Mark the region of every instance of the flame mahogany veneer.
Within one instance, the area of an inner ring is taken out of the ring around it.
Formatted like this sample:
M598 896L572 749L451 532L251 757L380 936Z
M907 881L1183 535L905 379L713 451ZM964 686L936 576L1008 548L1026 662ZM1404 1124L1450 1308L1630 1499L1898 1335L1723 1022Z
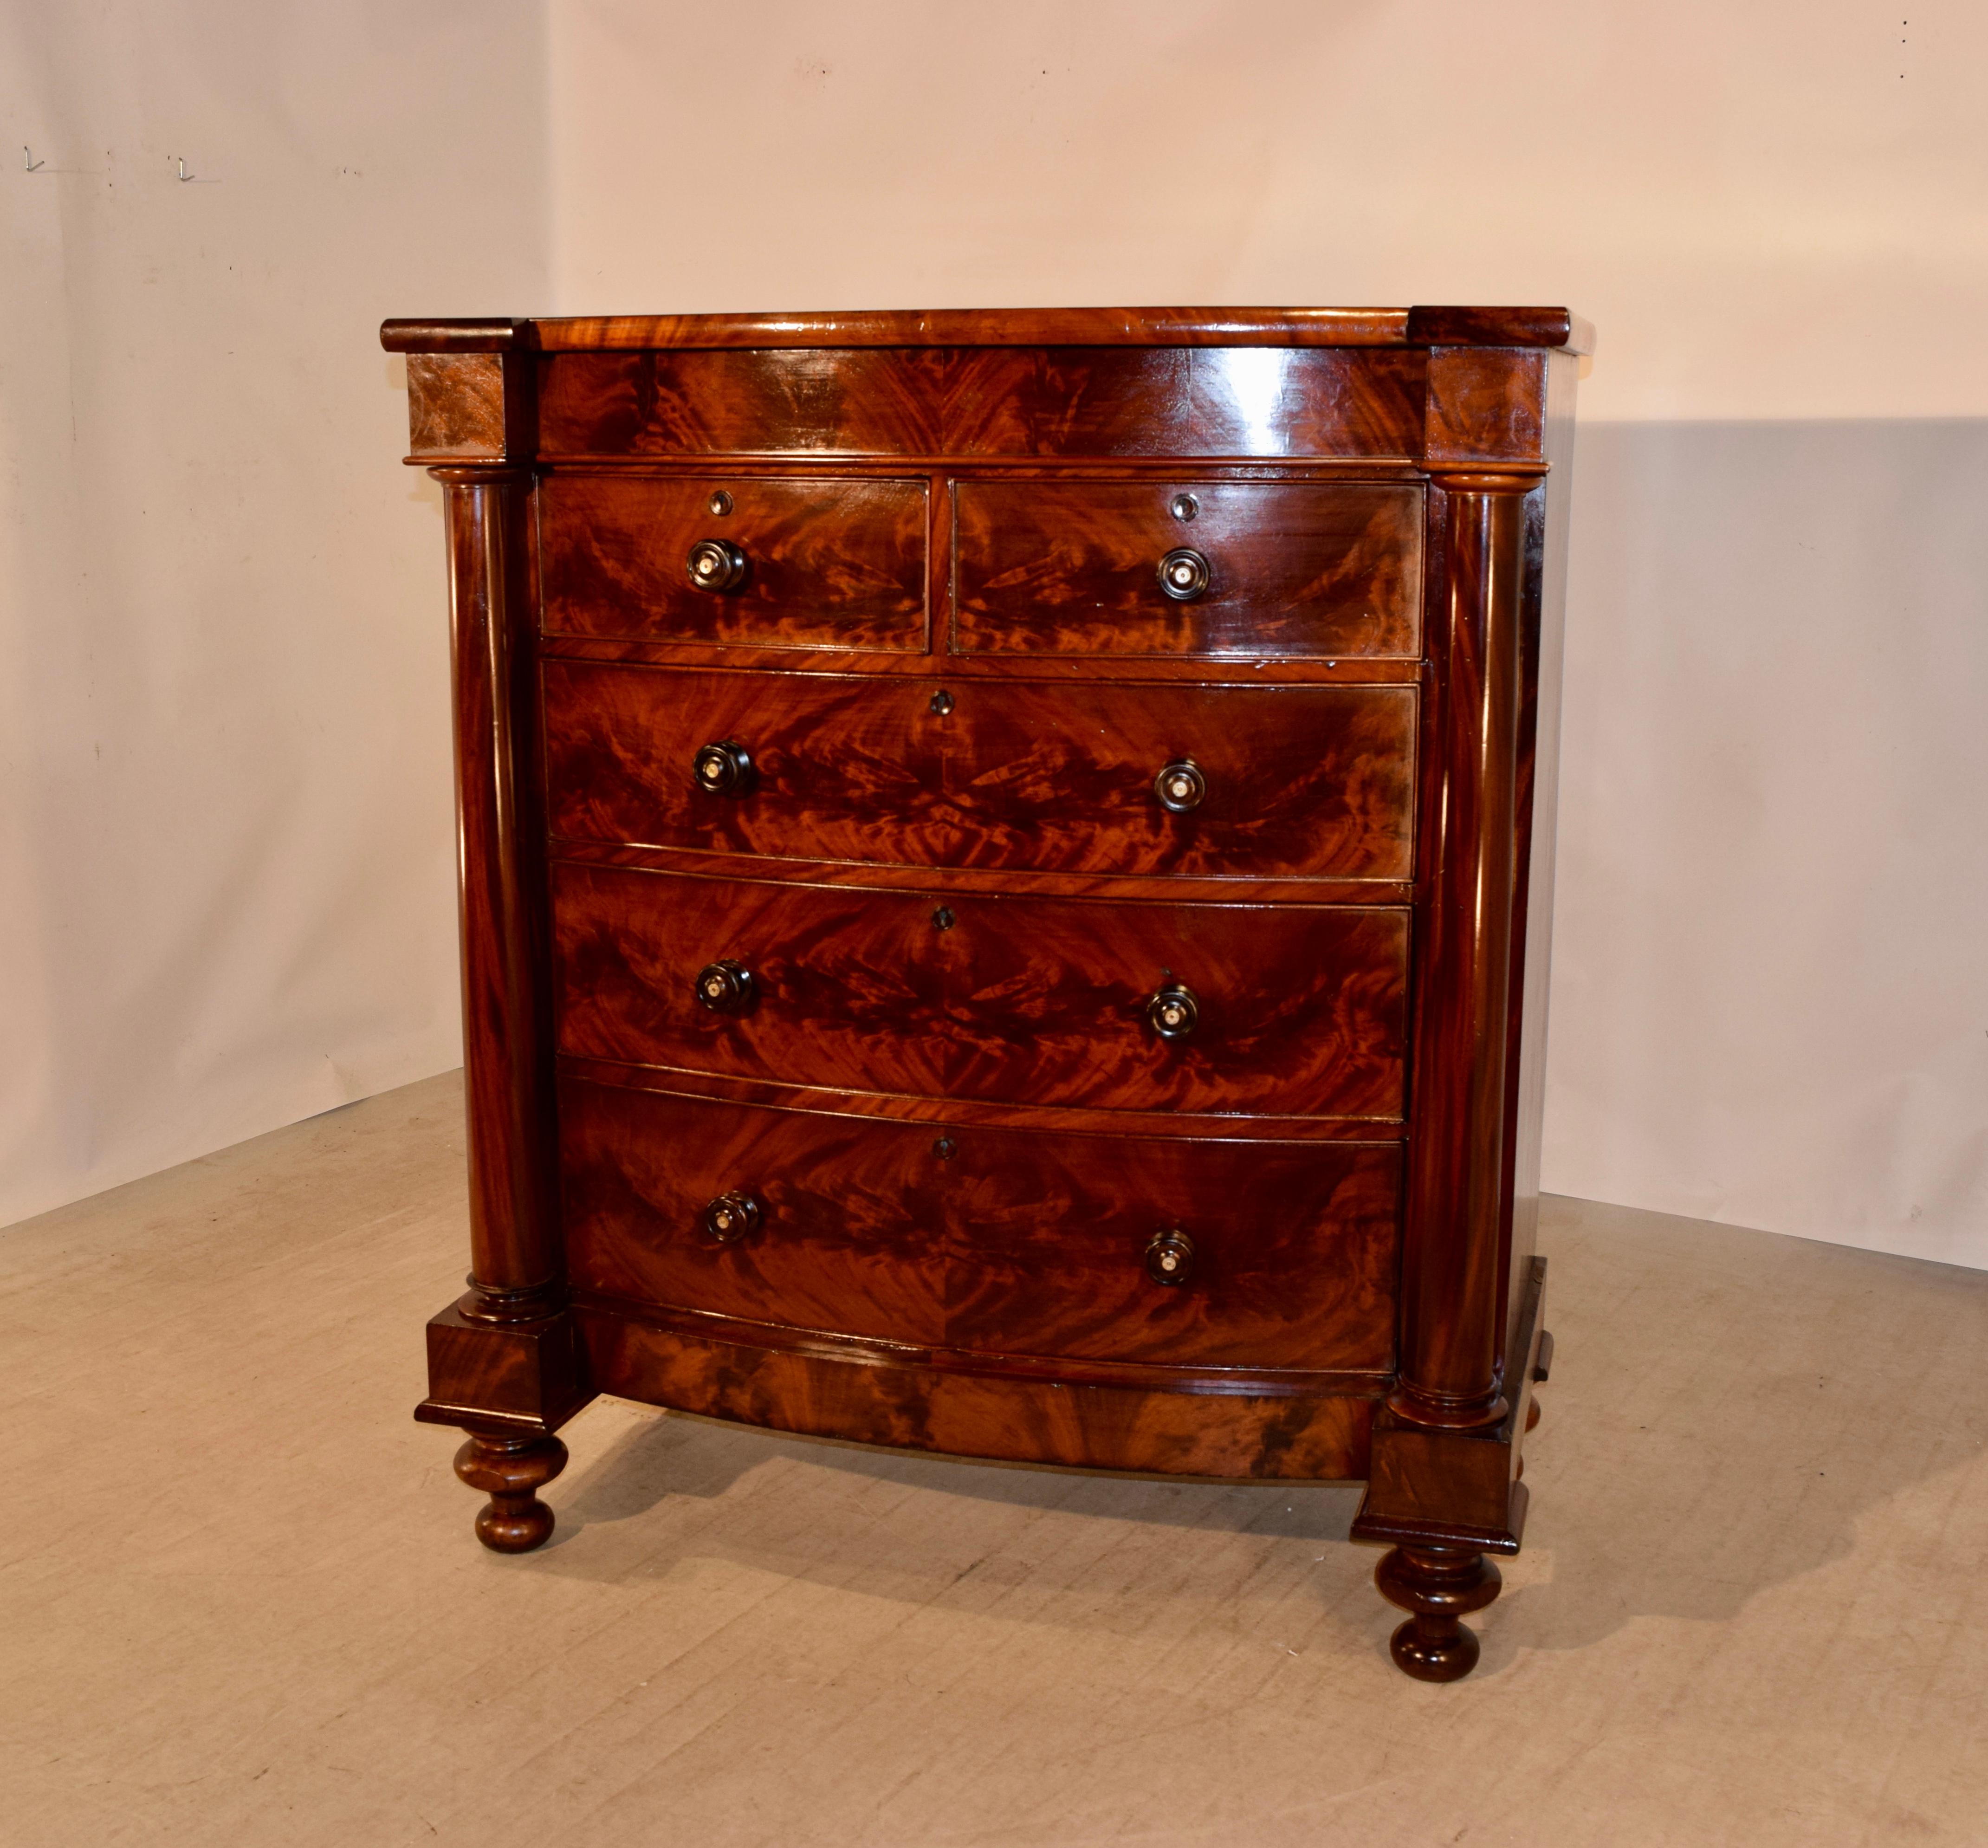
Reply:
M1550 1360L1535 1222L1568 452L1581 323L1560 309L1090 310L387 323L383 343L407 356L411 455L445 484L454 636L472 1247L468 1291L430 1323L428 1420L465 1430L457 1473L489 1497L476 1531L499 1551L543 1542L563 1423L598 1391L778 1429L971 1456L1211 1477L1367 1481L1354 1538L1389 1545L1376 1578L1407 1616L1391 1647L1408 1674L1445 1681L1477 1659L1463 1616L1489 1603L1524 1526L1520 1447Z

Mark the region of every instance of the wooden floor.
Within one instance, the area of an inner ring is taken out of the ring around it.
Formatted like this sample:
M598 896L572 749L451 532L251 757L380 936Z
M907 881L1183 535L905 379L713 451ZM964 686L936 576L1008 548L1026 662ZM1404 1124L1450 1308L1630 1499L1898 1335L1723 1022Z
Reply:
M0 1542L0 1840L29 1844L666 1844L992 1848L1637 1844L1981 1844L1988 1823L1988 1275L1565 1200L1543 1230L1559 1355L1527 1458L1532 1522L1470 1681L1441 1690L1408 1683L1389 1665L1371 1550L1345 1543L1357 1489L1204 1487L968 1465L771 1437L600 1401L568 1429L573 1463L551 1491L560 1532L541 1554L500 1560L475 1544L448 1433L414 1425L424 1318L456 1292L465 1259L459 1085L445 1078L374 1099L2 1232L6 1472L20 1511Z

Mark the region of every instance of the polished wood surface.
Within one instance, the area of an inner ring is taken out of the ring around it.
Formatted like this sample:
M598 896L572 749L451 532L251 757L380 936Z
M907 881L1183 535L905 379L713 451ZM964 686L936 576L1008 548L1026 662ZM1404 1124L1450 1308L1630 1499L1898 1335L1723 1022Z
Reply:
M555 1529L555 1515L536 1492L562 1472L569 1457L565 1445L556 1437L472 1434L453 1460L455 1474L466 1485L485 1493L490 1499L475 1518L475 1530L482 1544L496 1552L512 1553L530 1551L543 1544Z
M505 446L505 382L502 359L494 354L411 354L407 360L411 453L419 458L495 459L502 456Z
M1517 872L1516 833L1526 497L1536 484L1525 477L1444 477L1446 601L1439 616L1439 788L1430 792L1434 820L1426 849L1430 895L1419 916L1415 1119L1405 1249L1402 1376L1391 1403L1419 1423L1462 1429L1496 1423L1506 1410L1500 1376L1506 1307L1499 1295L1501 1241L1510 1181L1506 1164L1513 910Z
M1423 495L1415 486L1209 482L1182 479L1161 482L961 481L953 489L952 648L955 652L1266 657L1412 656L1419 650ZM1209 587L1190 602L1169 600L1157 579L1161 560L1178 547L1206 559Z
M1435 350L1429 355L1428 423L1422 452L1432 467L1480 465L1508 472L1513 462L1532 462L1543 459L1545 381L1550 357L1541 351L1456 349Z
M532 738L536 702L525 576L524 478L519 471L495 466L441 470L448 530L458 797L462 998L468 1101L471 1291L462 1308L471 1318L495 1322L529 1320L556 1308L561 1260L553 1157L545 1133L551 1121L549 1000L538 976L547 956L543 804Z
M553 661L543 670L550 828L556 838L655 845L776 859L1142 876L1402 881L1410 878L1417 693L1406 687L1284 689L1050 685L679 672ZM739 797L714 797L695 785L691 758L712 740L742 741L755 765L752 787ZM1154 791L1161 768L1189 759L1205 773L1207 793L1190 813L1169 813Z
M1280 1479L1365 1478L1355 1538L1390 1548L1378 1580L1406 1613L1394 1659L1427 1680L1467 1673L1478 1646L1461 1620L1489 1602L1526 1517L1521 1447L1550 1349L1533 1254L1572 382L1592 332L1560 309L961 311L389 323L384 344L409 355L410 449L446 482L457 645L473 1285L430 1324L428 1420L462 1427L487 1545L541 1543L552 1432L597 1390L782 1430L1015 1460Z
M1166 458L1410 457L1420 452L1427 411L1427 356L1414 348L1026 347L991 348L733 349L553 353L539 359L539 441L547 456L580 458L763 455L955 459Z
M560 1050L566 1054L816 1085L1127 1110L1230 1111L1398 1121L1403 1108L1408 913L1403 909L1104 903L961 895L938 905L927 893L708 879L561 863L553 871L553 907ZM1202 1020L1191 1038L1168 1044L1148 1024L1148 1000L1168 980L1186 983L1199 999ZM739 1012L712 1012L693 991L699 970L729 959L752 970L756 997Z
M756 644L799 648L925 649L927 489L925 481L803 477L659 477L560 473L542 484L538 506L543 627L549 635ZM709 539L735 546L746 560L742 582L722 592L696 587L685 566L693 547Z
M549 350L613 348L1070 345L1438 345L1540 346L1584 353L1592 350L1593 328L1563 307L1431 307L1404 308L1091 307L587 316L531 320L390 320L382 326L382 345L394 351L505 350L515 341Z
M575 1308L593 1376L604 1393L772 1429L965 1457L1195 1477L1303 1481L1360 1478L1365 1472L1374 1399L1349 1393L1217 1393L989 1374L875 1351L846 1356L765 1345L686 1324L685 1318L581 1299Z
M568 1054L560 1061L562 1073L611 1085L778 1107L953 1127L965 1125L1063 1133L1097 1133L1161 1139L1247 1140L1266 1136L1308 1142L1401 1139L1406 1134L1404 1123L1364 1119L1183 1111L1167 1108L1141 1110L856 1090Z
M1401 1156L1398 1144L1200 1143L951 1128L753 1108L574 1082L563 1089L562 1132L571 1275L576 1287L647 1304L996 1356L1070 1356L1165 1366L1382 1373L1392 1364ZM762 1203L763 1223L737 1244L718 1244L699 1223L707 1202L737 1189ZM1141 1260L1156 1232L1185 1230L1195 1252L1192 1271L1178 1288L1155 1283Z

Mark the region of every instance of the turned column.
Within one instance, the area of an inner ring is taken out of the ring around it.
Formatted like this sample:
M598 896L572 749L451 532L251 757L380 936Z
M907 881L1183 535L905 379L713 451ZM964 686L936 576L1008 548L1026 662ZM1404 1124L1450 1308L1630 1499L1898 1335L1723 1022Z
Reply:
M561 1307L560 1264L552 1170L549 1022L543 986L543 867L531 727L532 661L523 624L522 529L530 472L521 468L478 465L431 469L444 488L448 537L456 770L462 997L468 1116L471 1271L459 1311L466 1321L501 1324L531 1322Z
M543 985L546 901L532 718L536 709L524 583L524 525L531 475L523 468L481 465L431 469L444 489L448 544L471 1255L468 1292L455 1307L462 1325L546 1332L563 1306L563 1267L556 1207L549 1008ZM551 1433L474 1424L455 1462L458 1477L490 1497L474 1525L479 1540L494 1551L519 1553L541 1545L554 1529L553 1512L533 1493L565 1467L567 1450Z
M1507 1410L1499 1368L1505 1309L1500 1291L1512 916L1516 865L1515 804L1525 550L1525 496L1537 485L1534 477L1473 474L1436 477L1447 497L1446 606L1440 627L1437 719L1428 896L1422 915L1415 1044L1412 1152L1405 1230L1398 1383L1388 1403L1401 1417L1420 1426L1466 1430L1497 1424Z
M1375 1572L1382 1594L1409 1613L1390 1642L1396 1664L1417 1679L1446 1682L1467 1674L1479 1657L1478 1640L1459 1620L1496 1599L1501 1578L1484 1549L1516 1550L1524 1493L1514 1480L1501 1349L1506 1325L1503 1244L1510 1179L1506 1169L1513 908L1526 557L1526 497L1538 485L1535 475L1439 474L1432 484L1445 494L1444 598L1433 621L1429 691L1433 703L1414 1035L1411 1152L1405 1218L1398 1380L1375 1423L1368 1494L1353 1530L1357 1537L1393 1542Z
M468 1291L428 1324L429 1391L415 1416L468 1432L457 1473L491 1498L476 1522L483 1543L500 1552L527 1551L550 1535L553 1516L533 1491L560 1473L567 1454L553 1432L592 1396L584 1353L566 1301L558 1208L544 813L539 749L532 522L536 435L536 374L529 327L503 320L387 322L380 330L384 347L407 355L411 464L427 468L443 489L448 563L471 1254Z

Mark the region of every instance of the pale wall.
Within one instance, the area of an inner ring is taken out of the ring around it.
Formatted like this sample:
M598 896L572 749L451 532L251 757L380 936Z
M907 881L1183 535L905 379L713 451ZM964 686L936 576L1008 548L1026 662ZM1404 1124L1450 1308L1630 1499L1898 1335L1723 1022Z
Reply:
M260 0L0 0L0 1223L108 1186L458 1061L443 553L434 489L396 464L407 443L404 414L376 335L384 314L541 307L546 273L543 15L532 0L292 5Z
M1601 326L1579 458L1547 1183L1559 1190L1987 1265L1988 982L1983 959L1988 351L1988 148L1977 105L1988 15L1973 7L1797 5L1133 4L687 4L631 0L297 8L123 1L91 15L5 0L0 97L54 173L8 175L4 507L5 801L0 818L0 1220L449 1063L455 1047L438 519L419 479L393 479L402 410L370 327L383 313L1027 303L1570 301Z
M1544 1180L1558 1191L1988 1266L1988 9L1976 5L1501 4L1190 3L658 6L641 0L553 0L553 287L562 311L1088 303L1568 302L1599 323L1601 352L1584 390L1570 594L1567 750Z

